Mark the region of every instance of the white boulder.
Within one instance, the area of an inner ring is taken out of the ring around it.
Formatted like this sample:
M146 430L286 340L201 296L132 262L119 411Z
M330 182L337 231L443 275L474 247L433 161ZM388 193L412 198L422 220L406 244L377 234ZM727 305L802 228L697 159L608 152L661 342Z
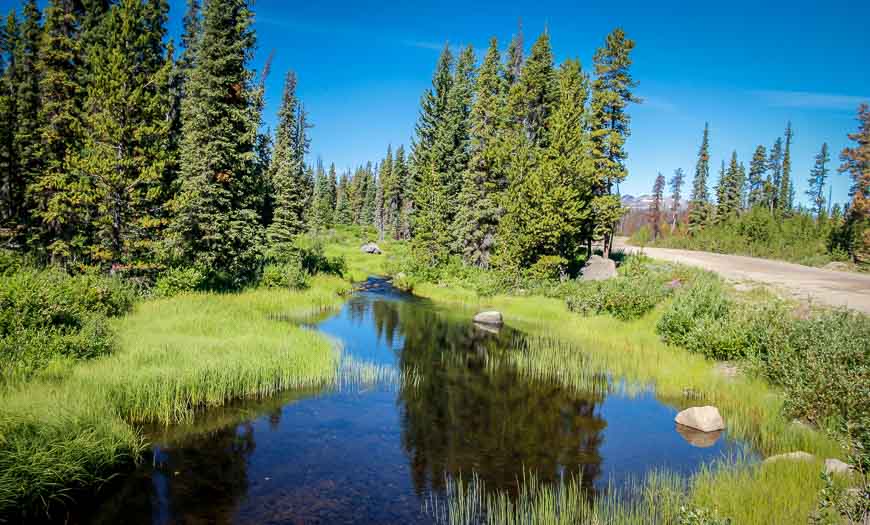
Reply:
M725 429L724 422L717 408L712 406L704 406L702 407L691 407L678 413L675 419L676 423L688 427L705 432L713 432Z
M476 314L473 318L474 323L485 325L501 326L503 323L503 318L501 313L497 311L484 311Z

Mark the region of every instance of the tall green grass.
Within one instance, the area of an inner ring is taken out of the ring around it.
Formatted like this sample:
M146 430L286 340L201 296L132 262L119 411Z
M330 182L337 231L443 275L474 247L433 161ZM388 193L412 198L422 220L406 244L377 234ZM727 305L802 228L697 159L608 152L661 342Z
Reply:
M55 361L29 383L0 393L0 513L41 511L66 498L78 488L95 486L126 464L139 459L146 443L134 424L190 422L197 410L224 405L235 399L257 399L284 390L313 388L334 383L338 370L339 352L325 337L286 320L301 320L341 304L339 293L347 290L348 284L339 278L318 276L310 289L303 292L259 290L236 294L193 294L143 303L116 324L120 347L114 354L83 363Z

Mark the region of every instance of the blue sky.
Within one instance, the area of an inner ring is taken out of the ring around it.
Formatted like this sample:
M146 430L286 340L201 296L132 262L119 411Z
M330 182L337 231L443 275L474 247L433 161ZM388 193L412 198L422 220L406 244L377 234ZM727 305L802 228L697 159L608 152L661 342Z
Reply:
M747 164L756 144L771 145L790 119L795 131L793 153L794 173L802 201L809 169L822 142L827 141L836 158L856 126L855 115L859 101L870 101L870 34L865 25L870 16L870 2L832 0L825 2L687 2L683 3L641 2L595 3L563 0L460 2L307 1L258 0L255 4L258 48L253 66L258 69L272 50L276 53L267 87L266 123L274 122L284 73L291 68L299 75L299 92L313 120L312 153L342 169L382 157L388 145L409 144L422 92L427 87L442 44L471 44L482 53L492 35L505 47L522 18L527 47L546 26L550 31L557 61L577 57L589 71L593 54L608 32L619 25L637 42L633 71L645 103L632 109L632 134L627 145L629 176L621 191L634 194L649 192L657 170L669 175L679 166L691 175L705 120L710 122L714 172L734 148ZM184 0L171 0L171 33L179 33ZM848 183L846 175L833 175L835 201L846 201ZM15 2L0 0L7 10Z

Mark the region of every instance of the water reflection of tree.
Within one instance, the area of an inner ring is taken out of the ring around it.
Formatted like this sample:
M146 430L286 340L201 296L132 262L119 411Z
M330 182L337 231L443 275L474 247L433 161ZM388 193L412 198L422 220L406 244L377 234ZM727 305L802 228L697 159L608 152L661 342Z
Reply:
M90 514L88 522L96 524L123 523L130 525L138 523L200 523L219 524L232 522L241 501L248 491L247 461L256 448L253 424L244 423L185 437L170 444L155 449L152 467L138 471L126 479L109 500L103 502Z
M524 380L510 365L496 365L499 356L523 348L523 335L507 328L492 334L467 322L453 322L418 304L382 301L373 303L372 309L376 325L384 327L387 334L392 326L405 339L400 361L401 370L417 369L420 382L400 390L403 444L410 461L415 489L422 494L427 487L442 488L445 477L478 473L490 488L514 489L524 475L533 470L541 481L555 481L563 474L582 474L584 485L589 488L601 473L600 447L605 423L596 409L603 400L601 392L578 395L556 385Z

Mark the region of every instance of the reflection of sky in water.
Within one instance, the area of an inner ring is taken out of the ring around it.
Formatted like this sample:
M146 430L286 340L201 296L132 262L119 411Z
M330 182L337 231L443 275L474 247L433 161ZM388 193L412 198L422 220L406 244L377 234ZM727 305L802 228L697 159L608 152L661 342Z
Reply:
M318 324L317 328L342 342L345 354L355 360L399 369L414 366L422 378L417 388L355 389L307 394L297 400L245 403L221 413L242 415L226 424L208 427L199 419L203 432L167 440L155 450L155 459L121 482L112 495L83 521L94 523L340 523L426 523L420 507L430 490L440 491L446 474L467 478L475 471L488 485L508 488L531 469L544 481L583 471L586 486L602 489L611 479L617 483L659 467L690 474L702 463L732 453L741 447L720 438L711 448L693 448L673 429L676 409L662 404L649 392L632 397L621 395L571 394L556 385L528 383L507 367L489 371L481 355L504 353L519 334L507 329L497 336L474 330L470 322L448 322L423 301L402 299L401 294L372 292L354 295L337 315Z

